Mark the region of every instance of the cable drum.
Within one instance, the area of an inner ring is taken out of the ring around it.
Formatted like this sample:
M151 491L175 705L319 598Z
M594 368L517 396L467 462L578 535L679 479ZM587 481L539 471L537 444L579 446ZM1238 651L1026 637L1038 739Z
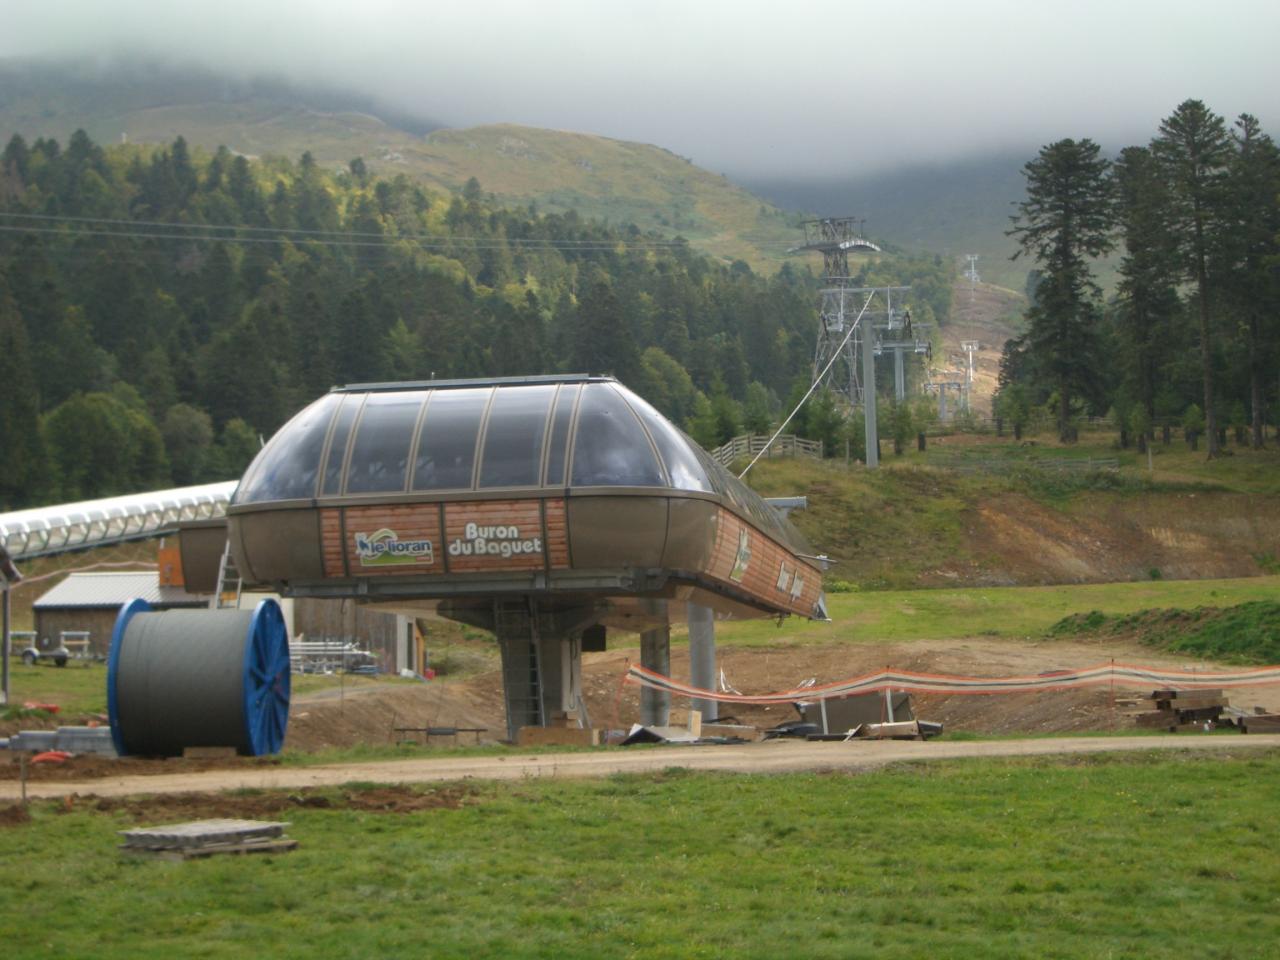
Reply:
M273 599L260 602L254 610L187 610L153 611L144 600L134 600L121 610L114 628L108 666L108 708L114 743L119 755L178 756L189 746L234 747L240 755L256 756L280 752L285 737L290 693L290 667L287 633L280 607Z

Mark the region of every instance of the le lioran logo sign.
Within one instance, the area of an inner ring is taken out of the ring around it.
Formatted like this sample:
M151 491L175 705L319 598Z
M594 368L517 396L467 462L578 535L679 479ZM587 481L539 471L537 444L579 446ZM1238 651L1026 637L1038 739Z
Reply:
M358 532L354 534L356 553L362 566L376 566L430 564L434 562L434 548L431 539L417 539L401 540L395 532L388 528L382 528L370 534Z

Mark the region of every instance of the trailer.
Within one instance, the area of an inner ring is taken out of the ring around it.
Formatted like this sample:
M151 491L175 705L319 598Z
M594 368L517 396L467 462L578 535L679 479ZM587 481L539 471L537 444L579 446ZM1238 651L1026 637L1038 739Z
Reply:
M24 664L35 666L42 662L51 663L57 667L65 667L70 659L86 660L95 659L90 652L90 635L88 631L77 631L65 630L60 632L56 642L50 638L38 638L35 631L11 631L10 654L19 656Z

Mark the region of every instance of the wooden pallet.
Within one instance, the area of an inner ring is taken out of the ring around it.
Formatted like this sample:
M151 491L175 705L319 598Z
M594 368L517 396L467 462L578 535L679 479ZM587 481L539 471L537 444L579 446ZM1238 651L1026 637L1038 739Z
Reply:
M126 839L120 850L128 854L168 860L184 860L226 854L287 852L297 847L297 842L282 835L289 823L233 819L210 819L119 832Z
M276 840L266 840L254 842L217 844L195 847L169 848L149 848L124 845L120 847L121 851L131 856L168 861L183 861L210 857L218 855L235 855L285 853L297 849L298 841L287 838Z

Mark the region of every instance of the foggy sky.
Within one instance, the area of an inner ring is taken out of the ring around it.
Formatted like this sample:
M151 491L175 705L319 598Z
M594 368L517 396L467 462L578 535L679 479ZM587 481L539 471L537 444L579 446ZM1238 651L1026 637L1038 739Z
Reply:
M1090 137L1110 147L1146 141L1179 101L1195 96L1228 118L1251 111L1274 136L1280 123L1280 70L1274 48L1280 33L1280 4L1263 0L1065 0L809 0L799 3L698 0L490 0L470 3L399 0L221 0L205 4L186 0L51 0L36 4L3 0L0 57L71 57L101 61L155 57L245 76L266 73L368 93L385 103L457 127L502 121L580 131L662 145L712 170L746 176L808 176L935 162L986 152L1025 151L1064 137Z

